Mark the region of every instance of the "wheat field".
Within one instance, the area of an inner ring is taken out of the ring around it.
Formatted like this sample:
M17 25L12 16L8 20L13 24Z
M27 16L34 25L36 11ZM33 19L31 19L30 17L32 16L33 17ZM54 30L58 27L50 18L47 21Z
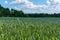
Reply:
M6 18L4 19L4 18L2 18L0 19L0 40L60 40L60 23L56 21L53 21L52 20L50 21L46 19L46 20L44 20L42 21L42 20L35 20L35 19L30 19L28 20L28 19L25 20L25 19L22 18L22 19L21 18L15 18L15 19L14 18L11 18L9 19L8 18L7 19ZM13 19L13 20L12 20ZM16 20L15 19L16 19Z

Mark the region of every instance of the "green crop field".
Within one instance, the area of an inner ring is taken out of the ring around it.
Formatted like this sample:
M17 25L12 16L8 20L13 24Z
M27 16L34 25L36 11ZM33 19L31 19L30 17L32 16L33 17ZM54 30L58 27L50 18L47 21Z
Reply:
M60 19L58 18L0 18L0 40L60 40Z

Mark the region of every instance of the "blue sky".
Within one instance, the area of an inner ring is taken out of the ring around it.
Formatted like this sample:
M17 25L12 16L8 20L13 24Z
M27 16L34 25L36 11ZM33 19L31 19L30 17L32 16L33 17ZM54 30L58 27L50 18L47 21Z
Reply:
M46 0L28 0L30 1L37 5L40 4L45 4L46 2Z
M0 0L0 3L3 7L8 8L12 8L18 10L22 10L26 13L43 13L41 12L46 13L60 13L60 0Z

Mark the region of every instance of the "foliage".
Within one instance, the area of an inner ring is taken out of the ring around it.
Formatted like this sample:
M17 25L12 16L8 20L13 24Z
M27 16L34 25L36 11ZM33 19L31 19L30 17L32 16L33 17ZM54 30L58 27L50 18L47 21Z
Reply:
M60 17L60 13L49 14L47 13L31 13L29 14L30 13L25 14L21 9L21 11L13 9L10 10L9 8L5 8L0 5L0 17Z

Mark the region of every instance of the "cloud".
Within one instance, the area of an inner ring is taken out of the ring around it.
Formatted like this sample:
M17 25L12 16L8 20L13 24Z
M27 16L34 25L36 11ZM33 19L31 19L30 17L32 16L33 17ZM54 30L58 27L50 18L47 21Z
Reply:
M14 1L13 1L9 4L21 4L21 3L25 5L26 7L31 8L33 8L37 6L35 5L31 2L27 0L16 0Z
M5 1L5 4L8 4L8 1Z
M14 9L19 10L21 10L17 7L14 7Z
M40 5L42 4L38 5L34 4L35 3L28 1L30 0L15 0L9 3L12 4L23 4L26 9L27 7L26 11L28 9L30 11L34 10L32 11L37 10L40 12L56 12L60 11L60 0L46 0L46 4ZM15 9L20 9L16 7L15 7Z
M28 0L16 0L14 1L13 1L9 4L17 4L26 2Z
M47 2L47 5L49 5L52 3L48 0L47 0L46 4Z
M59 3L60 5L60 0L54 0L55 3Z
M36 5L28 0L17 0L13 1L9 4L21 4L21 3L25 5L26 7L30 9L34 9L40 7L38 8L43 7L45 6L46 7L48 6L44 5Z

